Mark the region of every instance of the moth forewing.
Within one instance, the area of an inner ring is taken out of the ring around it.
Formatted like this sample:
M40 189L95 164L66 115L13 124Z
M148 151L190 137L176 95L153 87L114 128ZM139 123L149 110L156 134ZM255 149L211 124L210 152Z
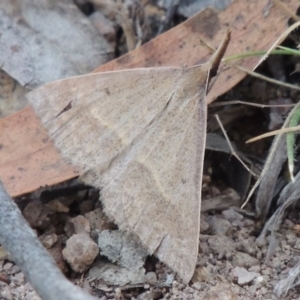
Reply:
M123 229L129 230L137 235L150 254L155 254L170 267L187 283L191 278L196 265L199 237L202 169L205 146L206 124L206 104L205 99L210 68L215 71L227 46L229 37L228 35L215 55L205 64L187 68L170 67L158 68L146 68L90 74L66 79L47 84L29 93L27 97L44 124L64 158L79 170L85 183L101 188L101 197L106 213Z

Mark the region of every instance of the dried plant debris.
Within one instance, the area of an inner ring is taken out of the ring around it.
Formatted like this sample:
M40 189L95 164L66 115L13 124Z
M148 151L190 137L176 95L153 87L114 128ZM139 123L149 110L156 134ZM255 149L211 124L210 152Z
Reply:
M283 222L287 212L288 208L297 206L295 205L299 200L299 194L300 190L299 185L300 173L298 173L295 178L295 182L290 182L282 191L277 202L279 206L266 223L260 235L259 239L265 239L270 232L269 239L268 250L266 254L266 261L269 261L273 254L275 250L279 245L281 239L279 234L280 227ZM300 275L299 263L292 268L288 274L288 276L280 281L276 287L276 293L280 296L285 293L290 289L299 284L296 280Z
M295 198L296 194L300 195L300 183L299 185L300 179L300 173L299 171L295 177L295 181L294 182L290 181L282 190L277 201L277 205L279 206L284 205L288 202L290 202L289 199L291 198ZM292 205L297 203L289 203L289 205Z
M275 137L265 164L260 177L251 190L249 195L251 195L256 187L259 186L255 204L256 212L256 216L267 223L265 223L258 239L260 242L268 240L268 246L265 255L265 263L270 264L275 255L276 251L282 242L282 236L280 232L284 220L287 216L288 208L295 207L299 199L299 191L298 184L300 176L299 173L293 178L293 166L290 162L294 160L294 136L292 140L292 145L289 145L289 140L286 133L280 133ZM276 289L278 295L286 294L291 288L298 284L297 279L299 276L299 269L297 265L289 272L287 277L280 282ZM299 103L297 103L287 117L282 128L286 128L290 126L291 122L299 109ZM284 164L289 156L292 156L289 160L289 167L290 175L279 177L279 173L284 169ZM270 211L272 200L275 205L277 199L277 208L274 212ZM284 177L290 177L291 182L287 183L288 181ZM272 213L268 221L267 218L269 213Z
M177 10L177 14L182 16L186 18L188 18L192 16L196 13L208 7L215 8L215 9L220 11L224 9L228 6L234 1L230 0L205 0L207 1L199 0L189 0L187 1L179 1L179 4ZM167 9L172 5L174 1L172 0L163 0L161 5L166 9Z
M149 21L143 5L137 0L114 1L104 0L93 0L92 3L97 7L107 16L112 19L114 19L118 26L122 28L126 41L127 48L127 52L133 50L138 47L144 42L148 41L151 35Z
M275 290L278 296L281 297L282 295L286 296L288 291L294 287L299 285L300 283L300 277L299 279L300 273L300 262L298 262L289 272L287 278L283 279L276 285Z
M246 203L259 185L258 193L256 199L256 212L257 216L263 220L265 220L270 208L271 202L273 198L277 180L278 176L287 157L286 144L286 133L281 133L275 137L273 142L268 156L263 169L259 178L254 185L249 193L249 194L245 203ZM284 123L283 128L287 127L294 113L298 108L300 104L297 104L291 111Z
M256 205L255 203L256 211L256 215L263 220L265 220L269 211L270 206L273 198L277 180L279 174L286 159L286 146L284 137L282 137L275 146L275 140L273 146L270 150L270 158L272 155L272 159L268 165L266 161L265 169L267 168L266 174L263 176L259 186L258 191L256 198Z
M5 72L18 81L21 85L33 88L50 81L71 76L88 73L100 65L108 61L111 55L112 50L108 43L91 24L87 17L84 16L75 5L66 0L57 2L48 1L15 0L17 1L2 1L0 4L0 30L1 34L0 53L0 64Z

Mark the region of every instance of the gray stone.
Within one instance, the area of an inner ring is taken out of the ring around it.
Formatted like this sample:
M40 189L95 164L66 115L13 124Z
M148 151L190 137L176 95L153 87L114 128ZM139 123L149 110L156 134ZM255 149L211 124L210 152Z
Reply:
M229 236L231 233L232 227L231 223L227 220L221 218L217 216L213 216L209 222L213 233L215 235L225 236Z
M76 234L81 233L89 233L91 232L91 228L89 220L85 217L81 215L78 215L77 217L70 219L70 222L74 224L74 230Z
M58 238L56 234L55 233L51 233L49 234L44 234L40 236L39 235L39 240L42 242L43 246L47 249L49 249L57 242Z
M101 250L100 254L105 256L112 262L114 262L126 268L133 270L137 270L144 266L145 259L148 253L135 237L131 234L124 231L116 230L104 230L99 234L98 239L98 245Z
M213 236L209 238L207 242L208 242L209 247L214 254L218 254L226 252L228 253L232 252L235 248L235 244L232 239L229 238L225 236Z
M259 273L251 272L247 271L245 268L241 267L235 267L232 271L234 276L237 278L237 281L240 286L251 283L252 281L260 275Z
M257 250L258 250L257 245L254 239L254 238L251 237L247 239L243 239L242 241L238 243L237 250L244 252L252 256L256 256Z
M260 264L259 260L253 257L248 254L236 251L234 254L232 262L232 264L235 268L237 266L241 267L245 267L247 268L255 265L259 265Z
M81 273L87 270L93 262L99 252L99 249L97 245L88 235L83 233L79 233L74 235L66 241L66 246L63 250L63 256L65 260L69 263L71 267L75 272L79 272Z
M234 223L232 222L242 221L244 217L234 209L233 208L229 208L229 209L222 211L222 215L224 219L228 220L229 222Z
M53 212L64 213L68 213L69 211L69 207L68 207L60 202L58 199L53 199L55 200L52 200L45 205L48 208Z
M110 229L112 228L112 224L104 213L102 209L100 208L98 208L94 210L85 214L85 216L89 221L90 222L91 230L97 230L101 231L106 229Z
M37 229L35 228L43 229L47 228L50 224L51 222L50 217L51 213L48 208L47 208L39 201L32 201L27 205L23 211L23 214L25 218L32 228Z
M196 269L192 278L192 281L195 282L204 282L209 281L209 280L212 276L212 275L209 271L205 266L197 268Z
M145 279L145 269L143 268L136 270L130 270L126 268L110 263L104 263L98 260L95 265L89 270L88 279L90 281L97 279L103 281L105 284L117 286L123 286L127 284L143 284Z
M157 282L157 276L155 272L148 272L147 274L146 272L145 278L145 282L151 285L155 285Z

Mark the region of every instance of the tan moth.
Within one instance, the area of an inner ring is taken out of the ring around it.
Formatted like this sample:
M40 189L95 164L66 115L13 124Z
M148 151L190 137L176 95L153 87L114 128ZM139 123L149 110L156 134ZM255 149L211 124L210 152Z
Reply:
M187 283L194 273L198 252L200 217L202 169L206 136L206 99L207 86L212 72L216 72L229 41L229 32L218 50L207 63L186 68L174 67L165 67L145 68L89 74L53 82L45 85L29 93L27 97L64 158L78 169L84 182L101 189L101 198L106 214L116 222L121 229L130 231L138 237L149 253L155 255L175 271Z

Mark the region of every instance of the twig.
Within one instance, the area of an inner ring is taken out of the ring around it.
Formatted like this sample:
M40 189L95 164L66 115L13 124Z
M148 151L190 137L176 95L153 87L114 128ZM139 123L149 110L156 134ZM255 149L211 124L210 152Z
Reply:
M216 113L215 118L216 118L219 125L224 135L230 149L231 153L242 165L245 169L255 177L257 178L259 176L256 174L251 170L249 168L236 153L232 146L225 130L221 121L220 120L219 116Z
M245 142L247 143L251 143L259 140L265 138L277 135L278 134L288 133L298 131L300 130L300 126L298 125L299 126L295 126L284 128L283 128L269 132L263 134L250 139Z
M263 75L249 70L243 67L239 66L233 66L236 68L254 77L264 80L268 82L282 86L287 88L294 89L300 91L300 87L292 84L287 83L274 79L268 77Z
M210 107L215 107L229 105L245 105L262 108L266 108L281 107L293 107L296 105L294 104L269 104L271 105L255 103L238 100L232 100L230 101L225 101L215 102L211 104L210 103Z

